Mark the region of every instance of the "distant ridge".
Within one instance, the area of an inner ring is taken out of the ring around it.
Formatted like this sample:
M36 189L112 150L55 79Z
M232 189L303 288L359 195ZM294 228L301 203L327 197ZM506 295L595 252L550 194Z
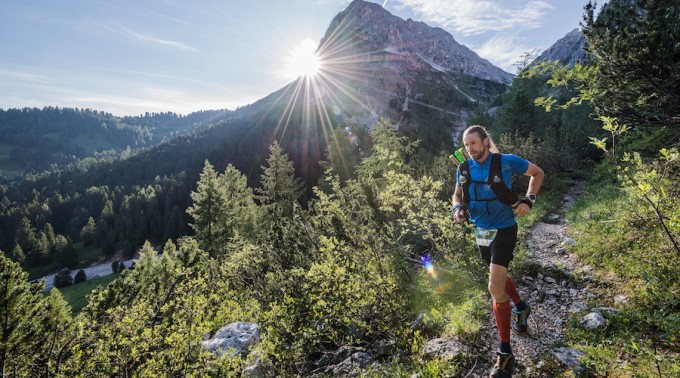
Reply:
M584 63L586 60L586 50L587 42L580 29L576 28L568 33L539 55L532 63L537 63L551 61L557 61L570 67L571 67L578 63Z

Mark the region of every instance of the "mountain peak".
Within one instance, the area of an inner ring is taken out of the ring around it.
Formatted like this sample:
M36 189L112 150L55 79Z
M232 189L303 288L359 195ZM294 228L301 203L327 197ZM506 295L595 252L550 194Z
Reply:
M495 66L488 61L479 57L475 52L455 41L454 37L443 29L410 19L405 20L393 15L378 4L360 0L355 0L332 20L320 44L319 52L333 59L361 54L368 54L382 51L392 54L415 57L435 69L459 73L482 79L507 84L512 82L512 75Z
M447 131L464 127L479 104L492 101L512 80L512 75L495 66L458 42L447 31L410 19L405 20L393 15L378 4L360 0L355 0L333 18L317 50L321 63L320 72L312 79L301 78L272 96L273 99L292 98L306 98L301 92L314 87L314 94L309 96L313 105L329 106L340 123L373 127L381 116L393 120L397 127L411 130L415 133L422 129L439 127ZM449 134L436 137L448 141ZM419 119L426 119L421 125Z

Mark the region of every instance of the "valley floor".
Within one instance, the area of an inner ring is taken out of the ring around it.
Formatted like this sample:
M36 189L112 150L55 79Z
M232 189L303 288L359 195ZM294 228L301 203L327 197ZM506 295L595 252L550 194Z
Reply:
M112 262L106 262L106 263L94 265L83 269L85 272L87 280L97 277L103 277L108 275L113 274L112 267ZM35 281L45 281L45 286L44 291L49 292L54 286L54 277L56 273L36 279ZM127 269L129 268L136 259L129 259L131 260L122 261ZM74 276L77 270L72 272Z

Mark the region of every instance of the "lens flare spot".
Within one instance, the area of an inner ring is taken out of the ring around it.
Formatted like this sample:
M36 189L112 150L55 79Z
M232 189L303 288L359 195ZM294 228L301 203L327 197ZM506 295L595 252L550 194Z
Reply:
M437 279L437 274L431 258L426 254L420 257L421 263L422 264L426 271L430 276L436 280Z
M293 80L299 77L312 77L316 76L321 68L321 61L319 57L316 53L316 44L311 38L307 38L298 45L294 46L287 60L286 65L285 74L287 78Z

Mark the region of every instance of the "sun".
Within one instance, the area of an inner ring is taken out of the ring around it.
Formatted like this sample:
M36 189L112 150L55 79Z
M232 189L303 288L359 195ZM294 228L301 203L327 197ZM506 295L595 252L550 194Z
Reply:
M316 44L311 38L307 38L298 45L294 46L287 60L284 73L287 78L291 80L295 80L299 77L305 77L312 78L317 75L321 67L321 60L316 54Z

